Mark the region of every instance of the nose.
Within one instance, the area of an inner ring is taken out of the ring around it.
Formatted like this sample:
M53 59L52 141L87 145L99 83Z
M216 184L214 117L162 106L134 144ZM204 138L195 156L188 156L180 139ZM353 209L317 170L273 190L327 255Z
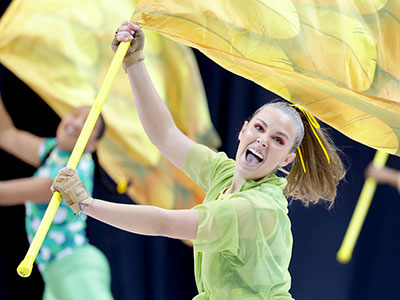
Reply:
M260 144L264 147L266 147L266 143L261 137L256 140L258 144Z

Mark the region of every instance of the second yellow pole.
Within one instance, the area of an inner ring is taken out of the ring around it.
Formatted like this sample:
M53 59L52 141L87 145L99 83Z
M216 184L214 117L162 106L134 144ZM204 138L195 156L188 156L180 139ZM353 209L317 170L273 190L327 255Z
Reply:
M341 246L337 254L337 259L339 262L344 264L350 262L354 248L363 224L371 203L373 197L376 189L377 183L375 179L371 178L367 178L362 189L359 199L356 206L348 228ZM388 157L388 153L384 152L378 150L375 155L373 161L373 165L378 168L381 168L385 166Z

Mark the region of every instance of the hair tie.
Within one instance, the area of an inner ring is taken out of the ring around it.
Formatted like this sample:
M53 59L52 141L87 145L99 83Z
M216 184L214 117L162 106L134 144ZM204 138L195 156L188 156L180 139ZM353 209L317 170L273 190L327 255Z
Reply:
M289 106L299 110L305 115L314 135L317 139L327 159L328 163L330 163L330 158L323 144L314 128L316 128L317 129L321 127L313 115L306 110L305 108L300 105L296 104L289 104ZM304 173L306 173L306 170L302 153L299 145L298 149L300 160L303 167Z

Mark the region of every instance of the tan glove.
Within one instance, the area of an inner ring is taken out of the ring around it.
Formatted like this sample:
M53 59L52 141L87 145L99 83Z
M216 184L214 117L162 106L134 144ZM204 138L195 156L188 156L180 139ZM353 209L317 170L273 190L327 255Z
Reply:
M143 52L145 36L144 37L144 32L139 28L139 29L135 31L134 35L126 54L124 59L122 63L122 65L125 71L131 65L139 61L140 61L144 60L144 56ZM123 32L119 29L116 33L112 42L112 49L115 54L120 43L121 42L117 39L117 35L119 31Z
M66 204L76 213L81 212L81 208L93 202L93 199L87 191L80 179L75 170L71 168L65 168L60 170L53 183L52 189L59 191Z

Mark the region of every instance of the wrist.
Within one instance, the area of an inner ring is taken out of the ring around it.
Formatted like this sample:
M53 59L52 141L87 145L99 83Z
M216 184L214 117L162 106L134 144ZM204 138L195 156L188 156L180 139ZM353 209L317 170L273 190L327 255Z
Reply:
M139 50L125 57L122 63L123 68L125 71L126 72L128 67L135 64L140 61L143 61L144 59L144 55L142 50Z
M86 210L87 212L87 210L93 203L95 199L94 198L90 198L86 200L84 201L86 202L80 202L79 205L80 213L85 213Z
M79 211L80 209L79 213L84 213L87 206L87 204L79 203Z

